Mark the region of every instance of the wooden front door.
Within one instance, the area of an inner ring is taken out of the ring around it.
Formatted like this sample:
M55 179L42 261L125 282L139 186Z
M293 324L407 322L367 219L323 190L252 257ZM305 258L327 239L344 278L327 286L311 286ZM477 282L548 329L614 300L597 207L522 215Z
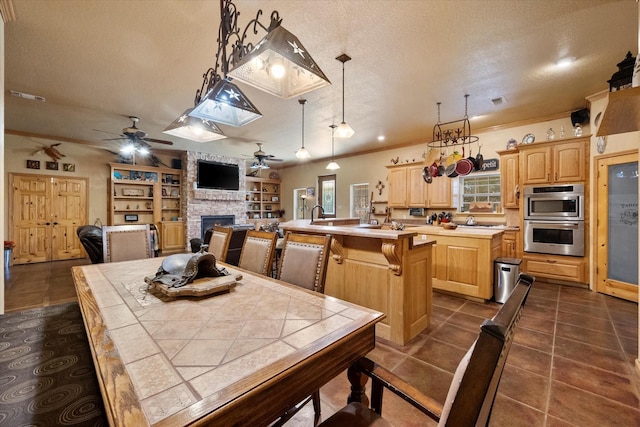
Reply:
M597 266L596 275L598 292L637 302L638 298L638 152L635 151L597 157L597 197L596 201L597 211Z
M15 240L16 246L13 251L13 264L33 263L85 257L85 253L76 235L76 228L87 223L87 179L78 178L56 177L41 175L10 174L10 187L12 191L10 212L12 213L10 220L11 240Z

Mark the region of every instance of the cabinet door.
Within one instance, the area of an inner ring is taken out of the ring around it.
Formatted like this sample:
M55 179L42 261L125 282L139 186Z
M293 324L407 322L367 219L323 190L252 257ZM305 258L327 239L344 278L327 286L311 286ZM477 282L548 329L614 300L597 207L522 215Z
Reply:
M501 156L501 178L502 202L504 208L519 208L519 157L518 153L514 153Z
M583 142L570 142L557 145L553 147L553 166L554 171L553 182L579 182L585 180L585 146Z
M517 258L518 252L518 233L520 232L514 231L504 231L502 238L502 257Z
M408 207L425 207L427 199L427 184L424 180L422 174L423 166L414 166L407 169L407 177L408 181L407 185L408 193Z
M428 208L448 208L453 206L452 199L452 182L453 180L444 176L435 178L434 178L431 184L429 184L427 189L428 195Z
M550 147L546 146L533 149L522 150L520 154L520 167L522 175L522 184L542 184L549 183L551 179L551 158Z
M404 166L399 168L394 168L389 170L388 178L389 186L389 198L388 202L390 207L407 207L407 170Z
M166 221L162 223L160 241L162 250L179 250L184 249L185 245L184 236L184 223L181 221Z

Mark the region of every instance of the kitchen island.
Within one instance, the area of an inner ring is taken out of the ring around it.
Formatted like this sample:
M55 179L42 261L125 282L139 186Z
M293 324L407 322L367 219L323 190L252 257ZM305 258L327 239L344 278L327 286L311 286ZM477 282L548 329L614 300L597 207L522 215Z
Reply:
M425 225L416 227L407 227L406 230L413 231L421 237L431 240L437 240L433 250L433 288L439 289L485 300L491 299L493 295L493 272L495 259L501 256L501 249L503 229L497 228L471 227L459 227L454 230L448 230L438 226Z
M431 256L434 240L427 237L416 239L417 232L408 230L400 231L376 229L355 226L310 225L308 220L295 220L279 224L283 230L298 233L332 235L331 251L325 284L325 294L385 313L387 318L376 325L376 335L400 345L404 345L429 325L432 307L432 263Z

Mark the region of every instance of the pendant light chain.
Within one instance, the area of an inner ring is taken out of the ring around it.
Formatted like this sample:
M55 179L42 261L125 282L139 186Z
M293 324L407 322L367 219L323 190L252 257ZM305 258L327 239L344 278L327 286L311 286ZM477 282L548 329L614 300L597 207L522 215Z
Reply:
M302 106L302 147L304 150L304 121L305 123L304 116L305 118L304 112L305 108L304 108L306 100L300 100L300 102Z
M345 120L345 66L343 61L342 64L342 91L342 121L344 124Z

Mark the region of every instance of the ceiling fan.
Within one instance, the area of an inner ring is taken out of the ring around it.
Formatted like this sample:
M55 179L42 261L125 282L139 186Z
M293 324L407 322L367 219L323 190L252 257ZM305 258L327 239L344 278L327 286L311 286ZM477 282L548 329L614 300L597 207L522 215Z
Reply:
M258 146L258 150L253 153L254 159L253 163L250 165L251 169L269 169L269 164L268 166L267 161L274 162L282 162L282 159L278 159L274 156L270 154L266 154L262 149L262 143L256 143Z
M105 139L106 141L113 140L127 140L131 142L138 148L142 147L147 149L150 148L149 142L169 145L173 145L172 141L158 139L152 138L147 137L147 133L137 128L136 124L140 119L135 116L129 116L129 118L132 122L132 125L124 128L123 127L121 136L117 138L113 138Z

